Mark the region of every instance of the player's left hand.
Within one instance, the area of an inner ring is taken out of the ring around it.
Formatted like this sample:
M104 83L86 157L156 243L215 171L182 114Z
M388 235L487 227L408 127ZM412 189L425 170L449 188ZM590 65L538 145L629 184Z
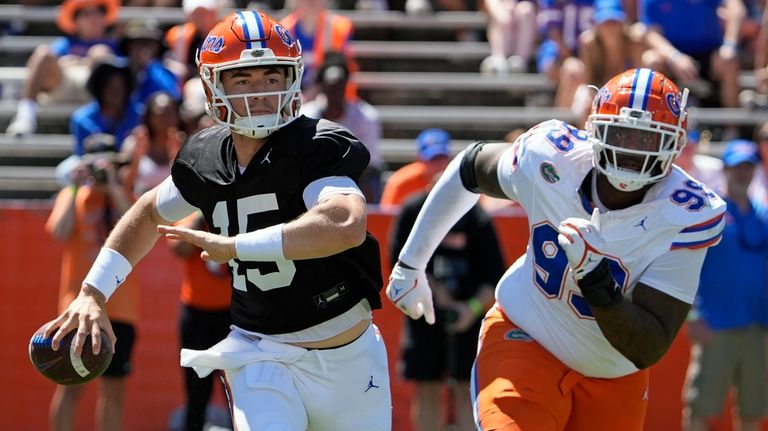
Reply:
M413 319L418 319L423 315L427 323L431 324L435 324L435 315L432 296L432 291L429 286L425 270L411 269L406 268L397 263L393 269L385 292L392 303Z
M600 232L599 211L595 209L590 220L579 218L568 218L562 221L559 226L558 242L565 252L572 270L576 279L579 280L596 268L603 256L600 250L604 249L605 243Z
M218 263L224 263L237 257L234 237L229 237L216 234L201 230L196 230L178 226L157 225L157 231L169 239L180 240L185 241L202 249L201 255L201 259L206 262L211 261Z

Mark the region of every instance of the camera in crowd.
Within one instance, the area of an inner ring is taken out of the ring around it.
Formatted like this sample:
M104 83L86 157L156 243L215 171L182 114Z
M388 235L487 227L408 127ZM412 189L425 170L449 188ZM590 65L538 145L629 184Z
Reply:
M96 133L87 137L84 142L85 153L82 159L83 163L87 166L90 173L96 183L105 184L108 180L108 173L104 166L102 159L119 166L130 163L130 155L123 152L118 151L116 144L116 140L114 136L106 133Z
M96 183L106 183L108 179L106 170L102 167L97 166L94 162L89 162L87 165L91 175L94 179Z

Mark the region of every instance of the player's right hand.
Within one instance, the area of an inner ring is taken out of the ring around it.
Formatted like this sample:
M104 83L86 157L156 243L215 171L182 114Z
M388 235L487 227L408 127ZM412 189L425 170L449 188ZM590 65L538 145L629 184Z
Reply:
M599 211L594 209L591 220L576 218L568 218L562 221L558 228L559 233L558 238L558 242L566 255L571 269L577 281L580 280L595 269L603 258L603 254L599 251L605 247L605 243L601 235L600 230Z
M405 268L398 262L393 269L386 289L386 293L391 302L413 319L418 319L423 315L428 324L434 324L435 320L435 315L432 296L432 291L429 286L425 270L411 269Z
M237 257L235 241L235 237L228 237L208 232L209 231L191 229L181 226L175 226L157 225L157 231L168 239L185 241L203 250L201 253L201 259L206 262L211 261L218 263L225 263Z
M77 333L73 341L75 348L75 356L80 358L87 335L91 334L92 350L97 355L101 348L101 339L100 332L104 331L111 342L114 351L116 338L105 310L105 298L98 290L88 285L84 285L79 294L68 306L63 313L49 324L43 335L47 338L53 333L52 346L53 350L58 350L60 342L67 334L76 329Z

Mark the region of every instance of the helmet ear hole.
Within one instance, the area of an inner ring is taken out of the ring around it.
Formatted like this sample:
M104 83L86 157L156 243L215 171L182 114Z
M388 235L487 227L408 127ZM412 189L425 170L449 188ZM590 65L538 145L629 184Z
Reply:
M227 121L227 110L225 107L221 106L217 108L217 116L220 121Z

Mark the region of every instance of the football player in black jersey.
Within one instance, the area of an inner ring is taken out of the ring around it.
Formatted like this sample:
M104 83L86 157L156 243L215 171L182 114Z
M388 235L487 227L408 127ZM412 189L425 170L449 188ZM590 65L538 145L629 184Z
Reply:
M198 64L207 97L206 109L217 124L190 137L174 161L171 175L159 186L143 195L115 227L84 281L81 293L47 330L56 348L64 335L77 328L76 355L81 352L86 335L105 331L114 345L115 337L104 310L104 303L161 235L186 241L202 248L201 259L228 263L232 279L232 330L226 338L207 351L181 350L181 362L204 376L216 369L223 370L235 427L240 430L390 430L391 404L386 352L382 338L372 322L372 309L380 308L381 269L378 244L366 230L366 202L356 182L371 158L364 145L347 130L335 123L298 116L303 65L299 44L276 22L260 12L244 11L231 14L212 29L200 49ZM199 209L203 214L212 232L168 226ZM94 335L93 349L98 352L100 337Z

